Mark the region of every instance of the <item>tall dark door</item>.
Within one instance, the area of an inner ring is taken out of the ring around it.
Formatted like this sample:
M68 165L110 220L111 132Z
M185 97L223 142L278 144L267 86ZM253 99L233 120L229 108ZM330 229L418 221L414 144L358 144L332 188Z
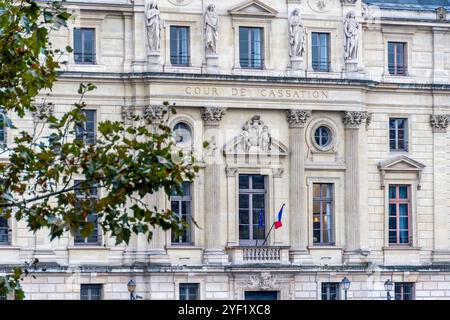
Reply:
M278 300L278 291L246 291L245 294L245 300Z

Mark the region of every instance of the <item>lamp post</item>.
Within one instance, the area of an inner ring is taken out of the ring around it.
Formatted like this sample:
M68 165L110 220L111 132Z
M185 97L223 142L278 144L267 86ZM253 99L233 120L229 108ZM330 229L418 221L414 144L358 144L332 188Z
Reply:
M393 287L393 282L389 279L388 278L384 284L385 290L387 293L387 300L391 300L390 290L391 291Z
M349 290L351 282L350 281L347 277L344 277L341 282L344 292L345 300L347 300L347 291Z
M135 300L142 299L142 297L136 294L135 291L136 287L136 283L132 280L130 280L127 284L128 290L130 293L130 300Z

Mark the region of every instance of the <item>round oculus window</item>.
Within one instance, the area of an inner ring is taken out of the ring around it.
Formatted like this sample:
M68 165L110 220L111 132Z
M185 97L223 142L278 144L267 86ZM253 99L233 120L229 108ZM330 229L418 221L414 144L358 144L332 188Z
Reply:
M314 135L314 139L317 145L321 148L325 148L329 146L331 144L332 140L332 134L331 130L327 127L323 126L319 126L315 131Z
M173 134L175 141L177 145L183 145L190 144L192 141L192 133L190 127L186 124L182 122L178 122L174 127L173 130Z

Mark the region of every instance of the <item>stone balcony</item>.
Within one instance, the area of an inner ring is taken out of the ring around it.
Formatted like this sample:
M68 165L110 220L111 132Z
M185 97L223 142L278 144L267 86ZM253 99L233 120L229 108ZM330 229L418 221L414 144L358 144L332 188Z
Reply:
M237 247L230 247L226 250L228 250L231 261L231 263L236 265L249 264L289 264L289 246L239 246Z

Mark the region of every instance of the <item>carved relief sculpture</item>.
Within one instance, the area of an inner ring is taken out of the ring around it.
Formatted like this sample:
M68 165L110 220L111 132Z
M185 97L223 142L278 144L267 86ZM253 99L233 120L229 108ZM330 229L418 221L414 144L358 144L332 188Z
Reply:
M257 114L252 119L246 122L243 126L241 136L242 136L241 143L241 148L246 152L250 151L251 147L256 147L265 152L269 152L271 149L272 139L267 124L266 126Z
M299 9L295 9L291 14L289 21L289 36L290 54L291 58L302 58L305 50L306 35L304 26L302 22Z
M446 115L431 115L430 122L434 132L446 132L450 122L450 117Z
M271 290L275 289L277 288L279 284L276 278L269 273L267 272L262 272L259 277L255 275L252 275L247 283L248 288L252 289Z
M359 23L356 20L354 11L347 12L346 18L344 22L345 46L345 60L348 62L357 62L358 40Z
M52 115L53 115L54 111L55 108L53 103L44 103L42 104L36 105L36 111L33 112L33 118L35 123L42 122L48 117Z
M215 10L215 5L209 4L205 13L204 22L205 51L206 55L217 55L218 26L218 16Z
M160 16L160 12L157 5L156 0L151 0L147 8L146 13L146 25L147 31L148 45L150 53L160 53L161 31L162 25Z
M439 21L446 21L447 19L447 11L445 7L438 7L436 10L436 19Z

